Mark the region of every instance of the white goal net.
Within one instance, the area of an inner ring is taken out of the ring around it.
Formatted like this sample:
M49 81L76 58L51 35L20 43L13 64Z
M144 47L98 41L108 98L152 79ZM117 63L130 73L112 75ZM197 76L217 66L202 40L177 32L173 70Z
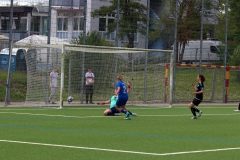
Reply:
M111 47L105 46L76 45L66 44L54 44L56 45L39 44L35 45L25 44L26 47L31 47L26 54L27 72L27 85L26 106L55 106L59 107L68 106L77 106L86 105L86 80L85 75L90 66L94 75L93 95L89 98L95 103L108 100L113 94L115 87L116 79L117 75L122 75L125 84L128 80L131 84L131 91L129 95L129 99L127 105L142 105L146 104L150 106L160 106L167 107L171 106L171 98L169 90L171 90L171 77L172 69L168 67L166 69L166 65L172 64L172 50L157 50L134 48ZM55 65L59 76L58 81L58 87L55 96L55 100L56 104L49 103L49 98L51 93L50 82L50 73ZM73 97L73 101L68 103L67 99L69 96Z

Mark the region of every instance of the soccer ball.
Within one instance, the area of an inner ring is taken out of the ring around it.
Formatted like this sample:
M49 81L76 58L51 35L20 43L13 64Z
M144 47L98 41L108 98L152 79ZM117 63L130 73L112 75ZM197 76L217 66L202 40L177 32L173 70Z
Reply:
M70 95L67 99L68 102L72 102L73 101L73 97L71 96Z

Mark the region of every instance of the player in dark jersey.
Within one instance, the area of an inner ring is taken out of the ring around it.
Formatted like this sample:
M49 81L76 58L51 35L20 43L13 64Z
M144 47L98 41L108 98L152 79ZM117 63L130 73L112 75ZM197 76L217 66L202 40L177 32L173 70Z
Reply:
M189 109L190 108L193 115L194 116L190 119L197 119L196 112L198 112L198 118L202 115L202 111L196 108L195 106L197 106L202 102L203 98L204 86L203 82L205 81L205 77L201 74L200 74L197 76L198 84L196 87L192 82L191 86L192 85L196 91L191 93L194 95L196 95L196 96L193 100L189 105Z

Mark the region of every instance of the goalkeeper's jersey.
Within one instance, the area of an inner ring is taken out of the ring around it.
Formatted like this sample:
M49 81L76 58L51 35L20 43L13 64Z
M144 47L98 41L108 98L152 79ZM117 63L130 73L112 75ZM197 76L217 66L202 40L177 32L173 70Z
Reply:
M110 108L112 108L116 106L116 101L117 103L118 96L114 97L116 96L112 96L110 99L111 103L110 104Z

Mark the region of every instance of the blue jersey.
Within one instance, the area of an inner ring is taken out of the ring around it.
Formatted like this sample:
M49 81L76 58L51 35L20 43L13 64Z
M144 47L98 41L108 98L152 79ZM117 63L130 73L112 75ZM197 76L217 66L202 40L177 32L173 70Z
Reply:
M128 95L126 87L124 82L123 81L119 81L118 83L117 81L116 88L117 90L119 86L120 88L120 92L119 90L118 96L124 96Z

